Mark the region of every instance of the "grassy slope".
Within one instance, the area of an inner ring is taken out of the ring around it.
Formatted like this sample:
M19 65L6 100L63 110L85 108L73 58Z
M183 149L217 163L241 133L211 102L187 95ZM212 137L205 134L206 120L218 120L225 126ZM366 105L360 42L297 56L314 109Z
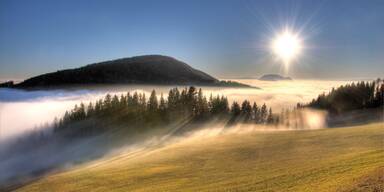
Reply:
M49 176L19 189L21 191L108 191L112 190L117 191L341 191L373 191L373 187L384 189L384 180L382 176L384 169L384 123L347 128L288 132L235 134L197 140L190 140L146 153L133 157L124 155L85 166L69 171Z

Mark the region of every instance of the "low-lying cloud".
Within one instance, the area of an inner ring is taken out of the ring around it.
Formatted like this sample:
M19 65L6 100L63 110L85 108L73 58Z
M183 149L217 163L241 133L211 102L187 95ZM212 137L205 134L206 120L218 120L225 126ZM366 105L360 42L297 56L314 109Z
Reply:
M70 109L76 104L82 102L87 103L104 97L107 93L116 94L120 94L133 91L144 92L148 95L152 89L156 90L158 94L162 93L166 97L169 90L172 86L129 85L131 86L95 87L88 87L85 89L78 88L70 90L51 90L27 91L12 89L0 89L0 139L22 133L27 130L39 129L41 127L52 122L55 117L61 117L65 111ZM314 98L320 93L329 91L332 88L348 82L344 81L317 81L311 80L270 82L254 80L238 80L238 81L260 87L262 89L234 88L212 87L201 87L208 98L210 94L215 95L224 95L228 97L230 103L234 101L242 101L246 99L252 102L256 101L258 105L265 103L278 113L282 109L292 108L298 102L307 102Z

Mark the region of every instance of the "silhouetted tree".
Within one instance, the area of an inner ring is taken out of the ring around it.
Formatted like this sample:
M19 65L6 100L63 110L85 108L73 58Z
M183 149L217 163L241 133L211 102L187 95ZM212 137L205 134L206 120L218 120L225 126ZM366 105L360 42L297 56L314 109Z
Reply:
M107 94L104 98L97 100L94 105L91 101L86 107L83 103L75 105L73 109L66 112L62 118L54 121L54 131L68 130L71 134L79 135L96 134L107 130L104 125L126 125L123 127L140 127L161 125L184 118L191 118L195 120L205 120L211 117L219 116L220 118L225 117L233 117L242 116L246 123L249 120L260 116L260 120L251 122L260 123L272 123L268 118L273 116L271 108L267 120L267 108L265 104L259 110L255 102L252 107L248 100L243 101L241 106L235 101L229 110L227 97L218 95L214 97L211 95L208 102L201 89L197 91L195 87L190 87L182 90L181 94L177 88L169 90L168 100L165 100L162 93L159 102L155 90L152 91L150 96L147 101L144 93L133 92L132 96L129 92L125 95L120 96ZM230 118L234 120L238 118Z
M235 103L234 101L231 107L231 112L233 116L237 116L240 115L241 111L240 105L235 101Z
M251 119L252 113L252 108L249 101L248 100L244 100L241 107L241 111L244 117L244 121L246 122Z
M154 89L151 93L150 98L149 96L148 107L148 111L154 113L152 112L156 112L158 108L158 102L155 90Z
M382 80L378 79L378 80L371 82L364 82L364 81L340 86L336 89L334 88L327 94L324 93L319 95L316 99L314 99L308 104L305 106L309 107L327 110L332 113L338 113L360 109L375 108L383 106L382 99L383 101L382 93L383 93L382 89L384 89Z
M254 123L258 123L260 119L260 111L256 103L257 102L254 102L252 108L252 119L256 122Z
M270 123L268 124L273 123L274 119L273 120L272 108L269 108L269 111L267 119L267 123Z
M267 114L268 113L266 104L264 103L261 108L260 111L260 121L261 123L265 123L266 122Z

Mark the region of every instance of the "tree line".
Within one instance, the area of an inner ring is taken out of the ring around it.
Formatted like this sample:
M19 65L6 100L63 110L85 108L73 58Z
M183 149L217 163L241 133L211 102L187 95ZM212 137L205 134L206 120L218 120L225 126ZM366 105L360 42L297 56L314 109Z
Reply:
M106 125L116 124L127 127L141 127L141 129L164 125L168 124L181 119L190 119L193 121L203 121L208 120L214 117L223 118L228 118L235 122L262 124L266 124L277 123L278 117L273 115L272 109L267 107L265 103L259 107L255 101L252 105L248 100L244 100L241 104L235 101L229 106L228 99L223 95L212 96L212 94L207 98L203 93L202 89L197 89L191 85L191 87L182 89L181 91L177 88L170 89L166 99L161 93L159 98L154 89L147 100L145 93L138 93L138 92L123 94L119 96L107 94L103 99L87 104L81 103L69 111L66 111L63 117L54 121L54 129L56 132L65 131L70 131L73 133L81 132L82 135L95 134L99 133L108 129Z
M306 105L297 104L299 108L304 106L319 109L323 109L328 111L332 113L338 113L361 109L376 108L383 107L384 97L384 81L380 79L371 82L367 82L363 81L340 86L336 89L334 88L327 94L323 93Z

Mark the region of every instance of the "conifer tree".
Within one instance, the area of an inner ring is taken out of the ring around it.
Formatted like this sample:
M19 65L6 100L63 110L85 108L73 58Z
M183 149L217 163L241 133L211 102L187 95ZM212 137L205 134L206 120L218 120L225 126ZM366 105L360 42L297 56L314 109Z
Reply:
M88 106L87 107L87 116L89 117L94 115L95 111L94 107L93 106L92 102L89 102Z
M268 113L266 104L264 103L261 108L260 113L260 121L261 123L265 123L266 122L267 114Z
M268 124L273 123L273 118L272 109L270 106L268 115L267 119L267 123L270 123Z
M164 99L163 95L161 92L160 101L159 108L159 112L163 114L165 113L167 108L167 104L165 100Z
M149 96L148 107L148 111L152 112L156 112L158 108L158 102L155 90L154 89L151 93L150 98Z
M252 108L252 119L257 123L259 120L259 110L257 105L256 102L254 102Z
M237 116L240 115L241 111L240 105L235 101L234 101L231 107L231 112L233 116Z

